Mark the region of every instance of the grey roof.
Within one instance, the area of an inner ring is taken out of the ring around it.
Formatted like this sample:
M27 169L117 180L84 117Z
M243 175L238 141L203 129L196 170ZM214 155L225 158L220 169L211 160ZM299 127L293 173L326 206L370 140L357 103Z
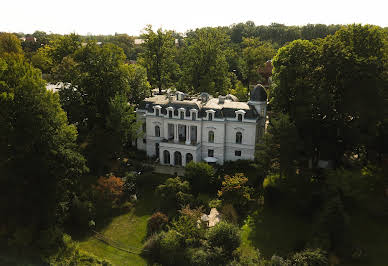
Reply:
M260 102L267 101L267 94L264 87L260 84L257 84L252 90L250 94L250 100L253 101L258 101Z
M256 110L253 106L249 105L245 102L237 102L230 99L225 99L224 103L220 104L218 98L210 98L207 102L202 102L196 98L186 99L181 101L177 101L175 97L171 102L166 95L158 95L148 98L141 102L138 108L141 109L146 110L150 113L154 113L154 106L159 105L162 107L161 114L167 115L167 107L173 107L174 111L174 115L178 115L178 108L184 108L186 117L190 115L190 110L194 109L198 110L198 118L206 117L206 110L215 110L214 118L232 118L236 117L235 111L241 110L245 111L245 118L250 119L255 119L259 117L259 115Z

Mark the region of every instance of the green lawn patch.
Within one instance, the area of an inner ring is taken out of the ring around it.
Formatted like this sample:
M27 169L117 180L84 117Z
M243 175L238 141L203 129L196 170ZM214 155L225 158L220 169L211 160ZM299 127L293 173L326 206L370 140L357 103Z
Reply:
M112 218L111 222L98 232L109 238L120 243L129 250L139 251L142 249L146 234L147 220L154 212L158 206L158 200L155 196L154 192L157 185L163 182L169 176L151 173L141 175L138 179L139 188L138 199L133 209L129 212ZM139 255L131 254L108 245L91 236L80 242L80 248L100 258L108 260L115 265L147 265L146 260Z

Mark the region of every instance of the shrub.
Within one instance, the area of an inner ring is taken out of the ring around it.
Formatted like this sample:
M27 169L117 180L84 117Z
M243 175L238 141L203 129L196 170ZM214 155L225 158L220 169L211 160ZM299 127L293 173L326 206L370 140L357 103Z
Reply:
M200 218L201 214L201 208L191 210L189 207L186 207L180 211L181 215L177 220L173 222L173 227L183 238L185 242L186 246L199 246L199 241L203 238L205 233L204 229L205 227L201 227L199 223Z
M232 224L222 221L216 225L208 230L207 238L209 244L212 248L217 247L221 247L226 253L231 254L234 250L240 246L241 240L240 232L238 227Z
M190 265L196 266L209 265L211 260L209 252L205 250L202 248L190 248L192 249L188 249L186 253L186 257Z
M160 242L162 234L161 233L157 233L150 236L145 243L143 247L142 254L142 255L147 257L152 261L160 261Z
M112 175L107 178L105 177L100 177L97 181L97 186L95 186L95 189L100 192L100 195L106 200L110 200L111 202L120 201L123 195L123 187L124 183L122 179Z
M328 260L326 252L320 249L307 249L303 251L296 253L292 256L290 260L292 265L301 266L308 266L312 265L317 266L321 266L328 265Z
M248 179L241 173L237 173L233 176L225 175L224 180L222 183L222 188L218 191L218 195L223 202L232 204L237 209L242 213L246 212L249 208L249 204L253 202L251 195L253 193L253 189L247 185Z
M160 247L160 255L161 261L159 261L163 264L172 265L179 265L182 260L183 260L181 244L181 236L174 230L169 230L168 232L164 232L161 234Z
M210 201L209 202L209 207L211 208L215 208L217 209L221 208L222 204L222 201L218 199L214 199Z
M168 222L168 217L164 214L160 212L156 212L148 219L147 226L147 234L148 236L156 233L161 231L161 230L165 229Z
M73 199L72 204L70 208L70 213L67 222L72 228L73 229L77 229L75 230L80 231L88 229L89 222L93 217L93 210L94 208L92 202L88 201L84 201L80 200L76 195Z
M191 203L193 199L192 195L189 194L190 190L190 186L187 181L183 181L178 177L172 178L167 179L164 183L158 186L156 190L157 195L159 196L161 201L161 205L167 210L171 210L176 211L180 206L184 206Z
M129 199L131 195L136 194L136 180L137 178L135 174L133 173L127 173L125 177L124 176L123 192L128 200L128 197Z
M221 214L222 212L223 217L226 221L231 223L236 224L238 223L238 219L239 219L237 212L233 206L234 205L229 204L225 204L221 209Z
M59 247L56 253L53 254L49 257L43 259L47 264L52 265L83 265L87 266L98 265L105 265L103 266L113 265L109 261L101 259L97 257L86 252L80 250L77 242L73 241L70 236L64 234L62 240Z
M192 191L196 194L200 192L207 191L211 191L215 186L214 173L215 175L214 168L210 165L206 163L202 162L195 163L193 161L186 165L184 178L191 184Z

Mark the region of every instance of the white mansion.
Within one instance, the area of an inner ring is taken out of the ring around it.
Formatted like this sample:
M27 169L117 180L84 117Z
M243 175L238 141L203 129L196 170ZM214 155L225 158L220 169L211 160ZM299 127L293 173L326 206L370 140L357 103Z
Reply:
M214 98L205 92L196 97L189 96L181 92L164 95L156 95L146 99L141 103L136 111L138 120L143 122L143 136L137 139L137 149L145 150L148 156L159 158L161 164L182 166L191 161L202 161L221 164L228 161L234 161L240 159L254 159L255 145L264 132L267 103L267 95L262 85L258 85L251 91L249 102L239 102L234 95L221 96Z

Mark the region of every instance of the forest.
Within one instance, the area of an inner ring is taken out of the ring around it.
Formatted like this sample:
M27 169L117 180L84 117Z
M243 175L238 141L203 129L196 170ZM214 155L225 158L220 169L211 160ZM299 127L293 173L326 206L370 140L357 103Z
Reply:
M7 265L386 265L388 243L388 70L388 29L372 25L321 25L289 26L275 23L261 27L249 21L225 27L205 27L183 33L146 26L140 37L117 34L109 36L91 36L48 34L39 30L32 34L0 32L0 264ZM207 92L215 96L233 94L243 101L248 101L250 89L267 78L263 71L268 61L272 64L271 83L268 89L268 126L262 139L257 143L255 157L251 162L243 160L212 166L202 162L188 164L180 176L157 174L153 171L153 160L137 150L133 141L143 134L135 112L137 105L155 89L161 92L168 89L195 94ZM214 208L220 212L221 221L211 228L200 218ZM48 83L57 84L55 90L46 89Z

